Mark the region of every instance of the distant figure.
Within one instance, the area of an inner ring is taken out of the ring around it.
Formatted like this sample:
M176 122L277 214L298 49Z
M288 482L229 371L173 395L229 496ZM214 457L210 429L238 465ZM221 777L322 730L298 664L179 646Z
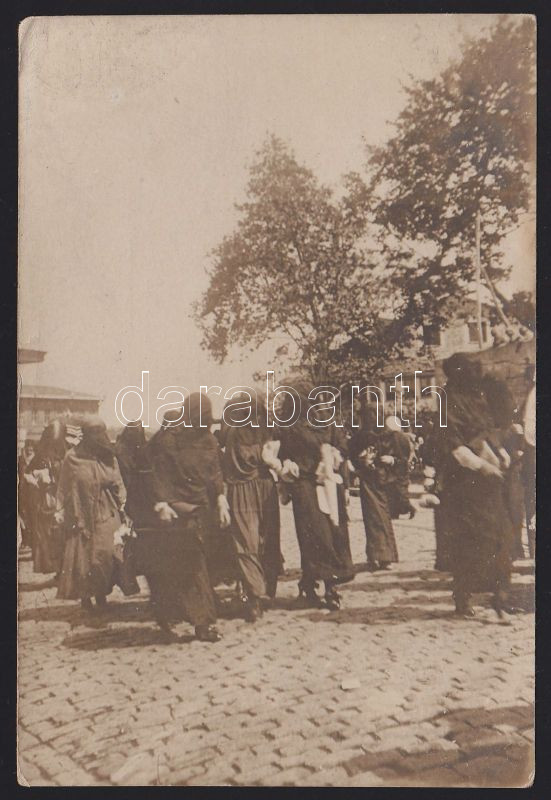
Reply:
M66 538L62 569L58 586L58 597L64 599L80 599L83 609L91 612L93 596L99 609L104 607L114 584L114 534L124 520L123 510L126 497L126 492L112 445L107 434L106 426L99 417L92 417L82 422L82 440L76 447L67 453L61 470L57 495L58 519L62 520Z
M389 481L393 481L394 457L390 452L390 442L387 432L377 427L375 410L365 404L362 409L360 429L355 432L350 443L350 457L359 477L360 483L360 497L366 537L366 553L368 568L372 571L388 569L391 563L398 561L398 551L392 523L388 492Z
M49 574L59 572L63 553L63 532L55 519L57 485L63 460L69 447L66 441L66 425L60 420L54 420L44 429L33 458L27 467L26 474L30 485L29 504L31 508L32 549L34 572Z
M127 491L134 476L137 470L140 459L140 451L146 446L145 432L140 419L136 422L131 422L126 425L118 436L115 447L115 452L122 477Z
M524 451L523 427L516 421L519 416L513 395L505 381L492 375L486 375L483 379L483 389L496 431L494 438L498 447L503 447L510 461L503 468L504 475L503 488L505 503L508 510L512 529L511 548L511 558L515 560L524 558L524 550L522 540L522 531L525 518L524 488L522 478L522 467Z
M398 419L394 416L388 416L385 421L385 445L387 453L394 458L393 471L386 485L386 489L388 496L391 519L396 519L406 513L412 518L416 512L409 500L409 477L410 463L414 455L414 448L410 435L403 430Z
M21 546L31 548L32 546L32 525L31 521L32 513L32 490L31 485L26 474L29 466L35 454L35 449L33 441L27 438L18 460L18 513L21 529Z

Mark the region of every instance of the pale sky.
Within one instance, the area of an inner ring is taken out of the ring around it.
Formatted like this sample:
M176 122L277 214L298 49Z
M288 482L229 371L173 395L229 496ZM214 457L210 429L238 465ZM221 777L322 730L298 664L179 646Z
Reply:
M493 18L485 15L332 15L328 16L104 17L37 18L24 23L21 31L20 132L20 343L40 343L48 352L38 382L104 396L100 411L108 424L114 423L114 395L125 385L139 383L142 369L150 371L153 410L159 388L175 384L195 391L202 384L249 384L254 370L277 369L268 350L218 366L200 347L200 333L190 318L190 305L207 286L208 253L235 225L234 202L243 200L248 166L269 132L287 140L300 160L328 184L336 186L344 172L361 169L365 159L364 142L379 144L392 132L388 126L404 105L402 85L409 77L431 77L457 54L462 35L480 33ZM515 268L511 289L533 287L534 233L531 222L511 239L509 257Z

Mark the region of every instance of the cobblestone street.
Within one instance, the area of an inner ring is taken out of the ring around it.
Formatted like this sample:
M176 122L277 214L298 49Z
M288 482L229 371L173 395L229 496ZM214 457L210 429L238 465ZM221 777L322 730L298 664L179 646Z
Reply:
M350 510L353 557L359 571L354 582L343 587L343 609L338 612L295 609L299 558L290 508L282 508L287 575L280 583L276 604L255 626L238 619L219 620L224 639L216 645L194 642L190 626L179 625L180 642L163 645L149 611L146 587L138 598L124 598L116 589L104 618L86 619L77 603L59 601L47 576L33 574L31 561L20 562L19 689L19 781L34 785L118 785L481 786L525 786L532 774L534 665L533 561L516 562L512 601L526 612L500 622L483 597L475 620L454 618L449 576L434 571L434 537L431 511L420 511L414 519L395 523L401 562L386 573L365 572L364 535L358 498L352 498Z

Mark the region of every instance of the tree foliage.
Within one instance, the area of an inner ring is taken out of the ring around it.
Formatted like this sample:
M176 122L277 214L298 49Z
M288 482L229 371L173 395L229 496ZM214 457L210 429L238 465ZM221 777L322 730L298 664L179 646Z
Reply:
M517 291L512 296L507 305L506 310L507 314L515 318L519 322L531 331L535 331L536 312L535 299L533 293L528 291Z
M367 252L361 245L361 235L365 222L346 212L343 203L333 197L329 189L321 185L311 171L300 165L286 144L271 136L259 152L250 172L246 203L238 207L241 215L236 231L224 239L214 252L209 287L195 310L204 334L204 344L218 360L224 360L232 345L248 346L253 349L275 334L283 333L295 343L303 366L318 378L327 377L334 339L360 325L365 327L374 292L374 277Z
M395 124L395 134L381 147L369 148L368 177L350 176L350 204L368 215L377 226L381 254L396 294L395 315L387 336L399 343L423 320L445 322L443 300L463 291L474 276L475 223L477 212L481 214L481 256L491 280L504 278L502 240L517 225L521 214L529 210L531 197L531 164L534 154L535 120L534 51L534 21L524 16L520 22L502 17L486 37L466 43L461 58L432 80L419 81L406 88L407 102Z
M342 197L337 198L305 167L299 164L284 143L272 136L258 154L250 173L247 195L235 232L224 239L214 252L208 289L196 307L196 317L204 333L203 345L222 362L233 345L255 348L275 334L283 333L296 343L302 364L317 378L342 379L361 365L374 368L407 345L421 323L443 323L452 300L462 295L474 275L475 215L481 214L481 253L488 275L495 280L504 276L502 242L530 205L535 128L534 49L534 23L531 17L501 18L487 36L465 43L461 57L433 79L413 82L406 90L406 105L396 121L394 134L382 147L370 148L366 173L347 176Z

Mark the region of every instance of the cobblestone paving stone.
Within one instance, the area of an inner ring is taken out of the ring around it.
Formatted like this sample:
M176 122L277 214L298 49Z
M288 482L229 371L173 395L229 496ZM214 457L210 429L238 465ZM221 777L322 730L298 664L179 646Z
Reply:
M34 785L87 785L516 786L529 784L533 770L534 623L532 562L517 562L512 598L525 612L500 623L484 598L476 620L455 619L448 576L433 571L434 535L430 510L396 524L401 561L386 573L363 572L364 537L358 498L352 498L350 510L353 557L360 570L354 582L342 588L343 608L338 612L295 609L298 554L290 509L283 507L283 547L288 573L279 586L277 604L255 626L230 618L219 621L224 640L214 645L194 642L190 626L179 625L180 642L162 645L149 611L146 585L138 598L125 598L115 591L104 619L87 620L76 603L58 601L48 576L34 575L30 561L20 560L19 661L19 781ZM358 688L342 689L347 679Z

